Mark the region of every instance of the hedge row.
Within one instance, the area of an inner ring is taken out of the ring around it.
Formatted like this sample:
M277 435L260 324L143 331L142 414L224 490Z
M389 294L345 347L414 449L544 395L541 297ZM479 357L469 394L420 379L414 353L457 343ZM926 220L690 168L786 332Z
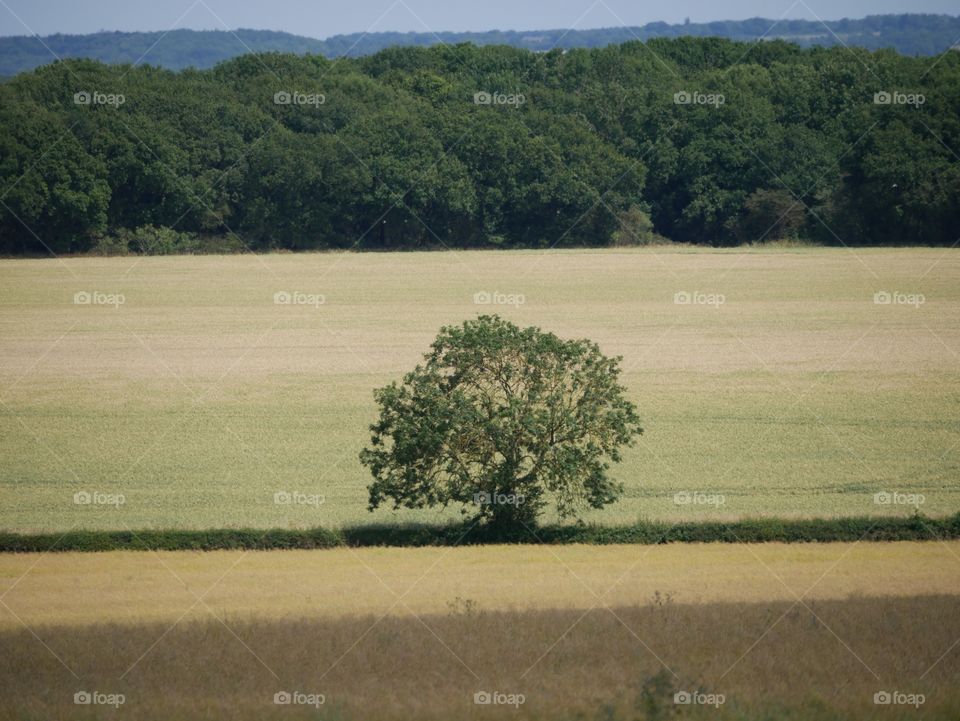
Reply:
M363 525L334 530L321 528L303 529L269 529L158 530L128 531L73 531L66 533L23 534L0 532L0 552L97 551L126 550L318 549L345 546L355 547L382 546L410 547L466 545L488 543L611 544L811 542L937 540L960 539L960 512L948 517L928 518L918 514L910 517L855 517L824 519L789 519L765 518L723 522L703 521L670 524L663 522L647 521L625 526L578 525L574 526L546 526L509 535L494 535L482 528L462 524L440 525Z

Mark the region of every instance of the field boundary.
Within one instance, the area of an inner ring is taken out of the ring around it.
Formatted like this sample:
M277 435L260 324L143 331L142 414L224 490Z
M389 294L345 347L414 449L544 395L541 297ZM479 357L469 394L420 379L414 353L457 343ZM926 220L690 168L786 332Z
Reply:
M581 525L546 526L511 535L493 534L483 528L464 524L426 525L369 524L335 529L254 529L77 531L30 534L0 532L0 553L136 550L221 550L240 549L257 550L320 549L342 547L412 547L469 545L499 543L553 544L584 544L751 543L777 542L800 543L875 541L931 541L960 539L960 516L960 512L950 516L931 518L918 514L904 517L859 517L803 519L756 518L733 521L702 521L675 523L649 521L617 526Z

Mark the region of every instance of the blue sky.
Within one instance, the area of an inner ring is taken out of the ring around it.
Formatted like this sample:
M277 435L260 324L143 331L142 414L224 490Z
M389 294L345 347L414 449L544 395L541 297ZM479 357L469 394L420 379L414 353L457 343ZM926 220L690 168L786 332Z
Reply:
M5 0L0 0L0 35L86 33L107 30L229 29L246 28L281 30L319 38L341 33L372 31L416 31L563 28L588 28L643 24L653 21L681 22L688 16L693 22L754 17L825 19L905 12L958 13L957 0L675 0L669 3L634 0L488 0L464 2L456 0Z

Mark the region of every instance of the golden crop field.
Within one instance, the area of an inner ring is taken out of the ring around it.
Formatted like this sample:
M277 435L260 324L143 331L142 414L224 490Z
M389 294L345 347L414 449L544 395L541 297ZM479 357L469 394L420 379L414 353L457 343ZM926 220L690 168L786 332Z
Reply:
M345 548L320 551L260 551L59 553L0 555L0 591L7 613L0 615L0 629L26 624L33 628L58 624L133 623L209 617L210 611L229 618L328 616L438 614L467 601L481 611L644 605L659 595L684 604L843 599L852 596L960 595L960 541L927 542L798 544L679 544L655 546L537 545L499 545L434 548Z
M627 486L624 499L587 520L626 523L641 517L668 519L911 513L915 505L931 515L958 511L960 436L960 252L940 249L778 249L714 251L655 248L632 250L270 255L0 260L0 527L7 530L331 526L355 522L453 519L457 511L366 512L366 473L357 460L376 412L371 391L413 368L441 326L491 312L568 337L590 337L605 353L623 355L623 380L640 411L646 433L613 474ZM275 493L298 493L312 503L276 504ZM877 504L873 495L884 492L901 502ZM75 503L75 493L92 493L93 503Z
M587 721L674 718L763 719L915 718L953 720L960 710L960 542L924 543L623 546L490 546L461 548L240 552L190 552L3 555L0 559L0 685L5 693L0 718L105 718L110 714L141 719L291 718L304 719L580 719ZM76 693L100 693L101 705L74 705ZM889 709L873 703L883 693L900 695ZM677 693L699 694L699 704L675 703ZM498 694L499 704L474 703L477 694ZM292 705L274 705L277 693L291 693ZM101 704L112 695L120 709Z

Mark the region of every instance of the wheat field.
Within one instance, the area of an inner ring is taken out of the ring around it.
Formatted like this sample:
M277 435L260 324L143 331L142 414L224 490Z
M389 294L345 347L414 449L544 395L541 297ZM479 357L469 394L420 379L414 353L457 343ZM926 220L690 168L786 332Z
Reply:
M591 337L609 354L623 355L624 382L640 411L646 434L613 473L627 488L617 505L586 517L596 522L629 522L641 517L680 519L887 513L950 513L958 509L960 301L960 252L929 249L765 249L717 251L655 248L632 250L270 255L0 261L0 528L19 531L87 528L332 526L369 521L434 521L457 517L456 511L366 512L366 474L356 458L376 413L371 391L411 370L440 328L489 311L569 337ZM315 502L277 506L274 493L301 493ZM677 504L676 493L701 494L707 503ZM875 504L874 493L888 492L902 503ZM104 502L75 504L78 491Z
M0 718L86 719L101 718L172 719L424 719L580 719L584 721L651 721L668 718L753 720L917 719L951 721L960 714L960 661L949 645L960 636L960 615L956 596L682 605L663 599L640 606L577 610L479 611L465 605L432 615L240 620L213 618L170 624L56 626L33 634L25 629L1 631L0 679L5 696ZM697 704L685 704L679 693L695 695ZM84 694L97 695L95 704L83 705ZM875 703L886 694L893 704Z
M261 551L56 553L0 554L0 629L70 624L165 622L209 618L210 611L229 618L292 618L318 616L441 614L464 602L482 611L568 609L644 605L659 595L687 605L807 600L842 600L857 596L960 595L960 541L917 542L800 544L678 544L645 546L545 545L497 545L426 548L342 548L319 551Z
M0 556L0 658L1 718L264 719L558 719L648 721L664 718L773 719L956 719L960 705L960 542L895 543L626 546L490 546L455 548L300 551L31 554ZM891 694L890 708L874 703L876 694ZM95 704L75 703L75 694L89 694ZM293 704L275 704L275 695L287 693ZM696 695L699 703L681 704L683 693ZM496 703L475 703L475 694L485 694Z

